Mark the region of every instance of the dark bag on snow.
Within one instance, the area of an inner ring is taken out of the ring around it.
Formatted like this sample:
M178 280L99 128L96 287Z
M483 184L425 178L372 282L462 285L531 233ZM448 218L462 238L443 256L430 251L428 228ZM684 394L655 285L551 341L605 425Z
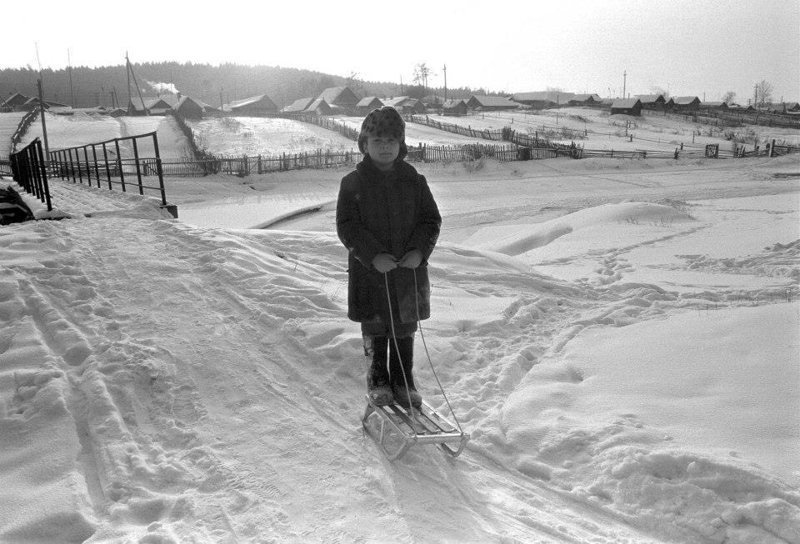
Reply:
M34 215L30 208L25 203L19 193L9 185L6 189L0 188L0 225L5 225L34 219Z

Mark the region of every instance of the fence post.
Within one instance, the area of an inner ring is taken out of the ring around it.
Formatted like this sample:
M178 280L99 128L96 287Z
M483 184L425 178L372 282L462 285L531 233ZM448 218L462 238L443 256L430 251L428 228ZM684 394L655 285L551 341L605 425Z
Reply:
M91 169L88 154L88 145L84 145L83 148L84 154L84 158L86 163L87 175L87 185L91 187Z
M49 185L47 177L46 167L43 159L43 155L42 151L41 144L36 146L39 159L41 166L41 175L43 184L44 194L46 200L47 210L52 212L52 205L49 190Z
M157 133L153 131L152 135L156 159L156 165L157 175L159 179L159 183L162 202L162 205L167 205L163 175L163 168L158 144Z
M135 165L136 169L140 195L144 195L143 189L142 176L139 158L138 151L138 147L137 140L134 136L133 140L134 156Z
M102 142L103 149L104 161L107 177L108 182L109 190L112 190L112 185L110 169L108 160L106 142Z
M82 178L82 167L81 165L79 152L78 148L75 148L75 155L77 166L78 180L81 185L83 183Z
M76 181L75 176L75 170L72 152L73 152L73 148L69 148L68 150L69 154L69 166L72 179L73 183L77 182Z
M125 183L123 168L119 144L119 140L115 138L114 140L116 152L117 160L117 165L120 177L122 192L126 192L126 188Z
M91 144L92 149L93 153L93 158L94 162L97 185L98 189L99 188L101 187L100 182L99 168L97 159L96 146L95 144Z

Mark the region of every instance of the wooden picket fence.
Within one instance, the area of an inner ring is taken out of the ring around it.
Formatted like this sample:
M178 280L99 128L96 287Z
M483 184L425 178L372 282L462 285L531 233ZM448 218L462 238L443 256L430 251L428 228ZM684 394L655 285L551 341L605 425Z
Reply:
M483 129L485 130L474 129L470 126L465 126L457 124L442 122L423 115L408 115L405 120L448 132L481 139L496 141L500 141L504 140L503 134L503 130L495 130Z

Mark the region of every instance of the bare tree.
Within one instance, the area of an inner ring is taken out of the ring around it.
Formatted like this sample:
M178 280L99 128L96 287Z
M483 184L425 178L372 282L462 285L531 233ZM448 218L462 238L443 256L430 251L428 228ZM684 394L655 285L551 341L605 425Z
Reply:
M422 87L427 90L428 84L428 78L432 72L428 66L423 62L415 65L414 69L413 80L415 84L424 86Z
M754 85L754 101L756 107L763 108L772 101L773 85L765 80L762 80Z
M727 91L724 95L721 101L729 105L733 103L734 103L735 97L736 97L736 93L732 91Z
M363 82L361 78L359 73L352 70L348 76L347 75L346 82L347 86L351 88L351 90L359 91L363 91Z
M650 87L651 94L660 95L661 95L666 99L670 98L669 97L669 92L661 87L659 86L654 86Z

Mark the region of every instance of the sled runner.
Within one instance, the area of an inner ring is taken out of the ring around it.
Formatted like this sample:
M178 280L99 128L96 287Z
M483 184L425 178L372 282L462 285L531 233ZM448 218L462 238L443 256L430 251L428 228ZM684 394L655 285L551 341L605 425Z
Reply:
M365 432L375 440L390 460L400 459L410 447L419 444L435 444L451 456L456 457L462 452L470 437L461 427L433 366L421 325L419 331L431 372L446 403L453 418L452 422L437 412L428 404L423 401L419 410L410 406L407 410L395 403L387 406L380 406L373 403L369 395L366 395L367 405L362 421ZM384 272L384 278L392 335L395 339L395 328L388 279L388 275ZM417 321L420 322L419 301L416 299ZM416 270L414 270L415 293L418 293ZM398 358L401 358L400 351L395 340ZM407 403L411 405L410 395ZM404 383L408 388L408 380Z
M435 444L451 456L456 457L462 452L470 437L465 433L423 401L421 409L406 409L396 404L385 406L377 406L371 403L367 395L367 406L362 422L364 429L378 444L390 460L400 459L412 446L419 444Z

